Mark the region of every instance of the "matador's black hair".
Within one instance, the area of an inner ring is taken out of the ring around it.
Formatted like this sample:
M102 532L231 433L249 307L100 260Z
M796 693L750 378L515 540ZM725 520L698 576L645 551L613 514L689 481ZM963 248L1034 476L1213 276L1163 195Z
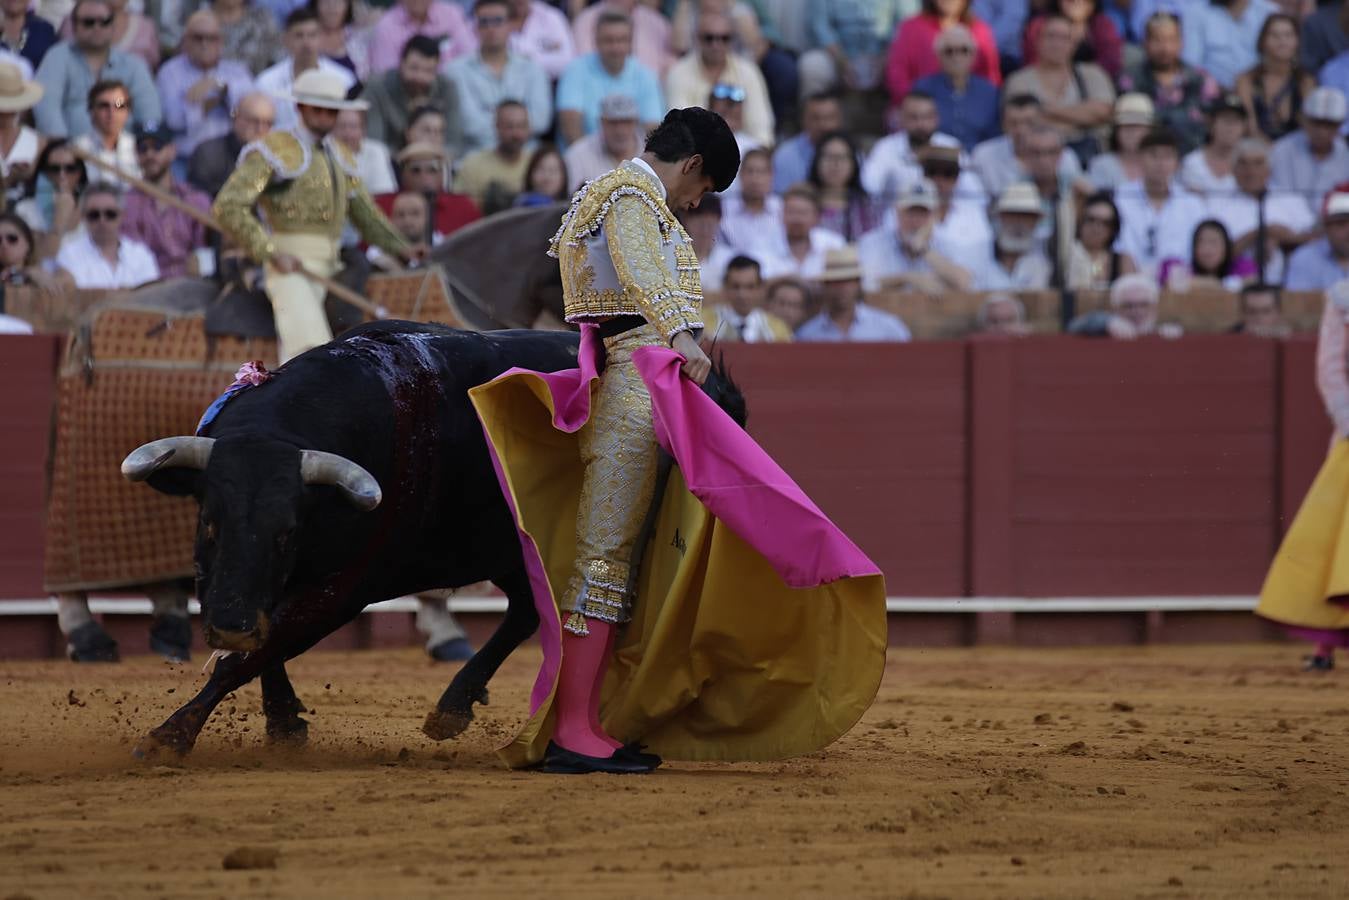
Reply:
M721 116L699 106L671 110L660 124L648 135L645 148L663 162L677 162L697 154L703 156L703 172L712 179L714 191L725 191L735 179L740 163L739 149L733 132Z

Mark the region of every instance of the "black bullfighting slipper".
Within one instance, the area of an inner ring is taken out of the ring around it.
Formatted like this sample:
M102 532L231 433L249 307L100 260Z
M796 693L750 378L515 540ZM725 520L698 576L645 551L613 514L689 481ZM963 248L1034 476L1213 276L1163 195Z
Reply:
M663 761L659 755L643 751L645 746L634 740L615 751L615 756L623 758L649 766L653 770L659 767Z
M1303 658L1303 671L1332 671L1335 666L1333 657L1317 655L1314 655Z
M609 757L597 757L580 754L562 747L551 741L548 745L539 771L550 774L590 774L594 773L615 774L642 774L652 772L655 767L625 756L622 750L616 751Z

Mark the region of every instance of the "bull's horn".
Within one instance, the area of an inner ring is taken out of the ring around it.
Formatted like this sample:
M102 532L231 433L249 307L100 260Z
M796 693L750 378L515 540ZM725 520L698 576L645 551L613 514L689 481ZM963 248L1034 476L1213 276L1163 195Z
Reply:
M301 472L304 483L333 485L339 488L347 500L354 506L363 511L369 511L378 506L382 498L381 489L376 479L362 467L340 455L314 450L302 450L301 455Z
M187 468L205 470L215 439L196 436L176 436L149 442L139 447L127 456L121 464L121 474L133 482L143 481L161 468Z

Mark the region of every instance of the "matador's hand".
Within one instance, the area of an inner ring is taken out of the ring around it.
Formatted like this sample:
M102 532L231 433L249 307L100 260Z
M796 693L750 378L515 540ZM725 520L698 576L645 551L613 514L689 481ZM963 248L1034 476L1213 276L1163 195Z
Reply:
M685 360L681 370L691 380L700 385L704 383L711 370L711 361L688 331L681 331L675 337L672 344L673 348L683 356Z

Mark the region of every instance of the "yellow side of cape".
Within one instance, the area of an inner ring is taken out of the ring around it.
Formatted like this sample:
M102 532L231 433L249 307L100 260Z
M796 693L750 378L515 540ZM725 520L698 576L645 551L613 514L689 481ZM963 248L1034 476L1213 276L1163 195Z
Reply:
M643 563L634 619L621 633L603 692L601 715L606 732L624 742L639 740L666 758L686 760L765 761L813 752L831 743L852 727L871 704L883 675L887 637L884 581L880 575L846 579L809 589L789 589L765 560L721 523L688 491L677 468L673 470ZM540 549L555 600L568 583L575 554L576 513L583 471L575 436L553 428L551 395L539 378L520 374L473 389L470 394L501 462L521 525ZM513 768L541 761L551 730L551 695L500 755Z
M1256 611L1260 615L1283 624L1302 628L1336 630L1349 628L1349 605L1327 602L1332 598L1349 597L1349 440L1338 440L1333 446L1282 543L1269 570Z

